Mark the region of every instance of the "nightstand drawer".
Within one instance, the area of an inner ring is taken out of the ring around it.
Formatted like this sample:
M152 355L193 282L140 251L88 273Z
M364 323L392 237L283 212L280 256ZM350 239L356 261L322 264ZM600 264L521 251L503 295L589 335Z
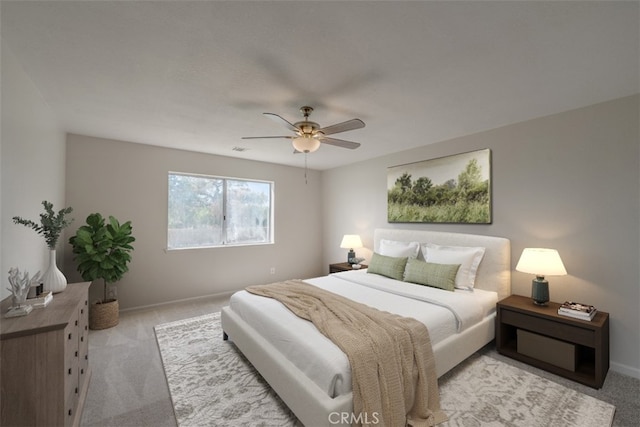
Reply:
M573 344L529 332L522 329L517 329L517 352L535 359L543 361L570 371L575 372L576 358L576 346Z
M577 326L566 324L556 321L525 314L509 310L503 310L501 314L502 318L502 323L512 325L522 329L535 332L544 331L544 335L582 345L593 347L595 346L595 331L592 329L581 328Z

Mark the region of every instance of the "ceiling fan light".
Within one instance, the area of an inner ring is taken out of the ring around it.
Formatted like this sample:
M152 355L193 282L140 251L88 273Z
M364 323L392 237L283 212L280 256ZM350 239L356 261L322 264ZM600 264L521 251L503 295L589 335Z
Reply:
M316 151L320 145L320 141L310 135L306 136L301 136L293 139L293 146L297 151L306 153L310 153Z

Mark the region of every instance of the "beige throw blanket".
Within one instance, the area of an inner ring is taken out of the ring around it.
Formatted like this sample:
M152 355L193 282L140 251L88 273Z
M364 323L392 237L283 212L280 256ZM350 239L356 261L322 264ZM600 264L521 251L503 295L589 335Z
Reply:
M446 420L446 415L441 411L433 353L427 328L415 319L407 318L381 311L297 280L291 280L285 282L247 287L247 291L257 295L273 298L281 302L296 315L313 323L319 331L333 341L348 357L352 373L354 420L356 425L372 425L389 427L412 426L432 426Z

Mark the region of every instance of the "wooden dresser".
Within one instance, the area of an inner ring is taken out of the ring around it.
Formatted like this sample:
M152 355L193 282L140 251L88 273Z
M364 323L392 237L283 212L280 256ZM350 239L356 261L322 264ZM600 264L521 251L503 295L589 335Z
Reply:
M88 291L90 282L68 284L66 290L55 295L48 307L36 309L26 316L1 319L0 350L1 354L0 381L1 394L0 399L1 412L0 426L79 426L90 377L88 362ZM11 296L0 303L2 317L11 305Z

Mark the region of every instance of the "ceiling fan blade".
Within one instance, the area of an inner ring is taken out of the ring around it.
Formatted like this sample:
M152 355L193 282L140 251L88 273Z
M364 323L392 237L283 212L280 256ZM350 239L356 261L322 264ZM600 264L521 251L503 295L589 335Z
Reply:
M320 137L322 138L319 138L321 142L327 144L343 148L354 149L358 148L362 144L354 142L339 139L324 137Z
M254 137L241 137L241 139L292 139L295 137L293 136L258 136Z
M295 132L299 132L301 130L295 126L291 123L287 121L287 120L276 114L272 113L262 113L266 116L277 123L281 125L283 125L290 130Z
M335 134L336 133L363 128L365 127L365 123L361 120L356 118L357 119L352 119L344 122L328 126L319 130L321 132L325 135Z

